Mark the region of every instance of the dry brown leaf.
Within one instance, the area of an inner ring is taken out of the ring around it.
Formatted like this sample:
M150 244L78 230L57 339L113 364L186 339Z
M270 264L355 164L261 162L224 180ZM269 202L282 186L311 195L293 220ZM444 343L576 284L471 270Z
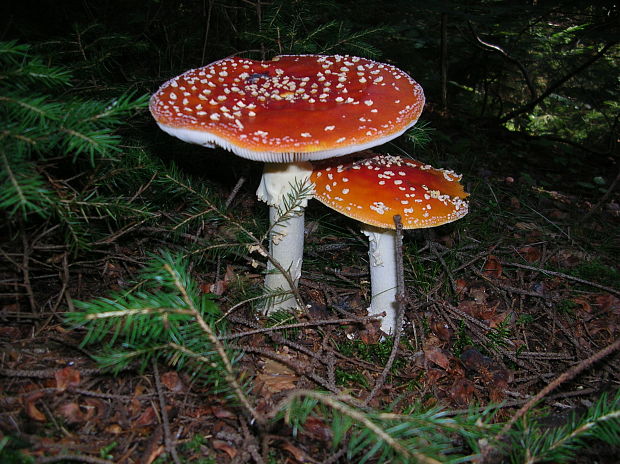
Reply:
M86 418L84 413L80 410L80 406L75 402L71 402L60 405L57 411L68 423L81 423L86 422Z
M222 440L213 439L211 442L214 449L225 452L232 460L237 454L237 450L231 446L226 442Z
M531 263L539 261L542 255L541 251L538 247L530 246L525 246L517 250L521 257L527 261Z
M218 280L211 284L204 284L201 289L207 293L211 293L219 296L223 295L226 291L230 282L236 277L233 267L229 264L227 268L226 272L222 279L218 279Z
M379 343L383 335L380 328L380 321L373 321L365 324L363 330L359 331L358 335L360 340L367 345L373 345Z
M295 388L296 383L300 378L294 375L261 374L260 374L256 378L256 382L261 385L260 392L265 395L271 396L273 394L288 390Z
M465 378L457 378L452 385L449 392L450 396L457 404L465 406L469 404L475 391L475 387L473 383L469 380Z
M123 431L122 427L118 424L112 424L108 426L105 429L106 432L116 435L121 434Z
M158 457L162 455L166 448L162 445L158 445L160 446L155 447L148 455L141 460L142 464L150 464L155 461Z
M308 461L305 453L299 448L287 441L283 442L280 446L282 449L289 452L298 463L303 463Z
M429 384L432 385L436 384L439 379L446 376L446 371L440 369L434 368L430 368L426 370L426 379Z
M158 422L158 416L155 410L151 405L134 421L134 426L139 427L146 426L154 424Z
M61 392L65 391L68 387L75 387L79 386L80 382L80 374L78 370L69 366L55 372L56 388Z
M161 381L163 385L171 391L176 392L182 392L186 390L183 382L176 371L168 371L161 376Z
M13 327L10 326L6 327L0 327L0 337L2 338L6 338L12 340L16 340L21 339L22 336L20 331L17 327Z
M36 407L36 402L45 395L42 391L38 391L25 396L23 400L25 411L28 416L34 420L41 422L45 422L47 420L45 415Z
M435 318L431 319L430 327L433 333L435 333L440 340L447 342L452 338L453 331L450 327L446 322L440 321Z
M323 420L319 418L314 416L309 416L306 420L303 427L303 433L311 437L316 440L327 442L331 441L332 435L331 428Z
M485 264L483 268L483 274L488 275L486 276L498 278L502 275L503 268L498 257L494 255L489 255L486 260Z
M448 356L441 349L432 347L433 348L427 348L424 350L425 358L429 361L437 365L445 370L448 370L450 362Z
M85 418L88 422L95 418L101 418L105 416L107 411L107 405L102 400L95 398L87 398L82 406L82 409L85 409Z
M604 294L598 295L595 298L595 302L601 309L604 312L610 311L615 314L620 315L620 299L608 293Z
M231 411L225 408L217 406L212 406L211 411L214 416L220 419L234 419L238 416Z
M460 279L460 278L455 280L456 293L460 296L466 292L468 288L468 282L464 279Z
M572 299L573 303L574 303L578 306L578 310L586 313L591 314L592 312L592 308L589 302L584 298L580 297L577 297Z

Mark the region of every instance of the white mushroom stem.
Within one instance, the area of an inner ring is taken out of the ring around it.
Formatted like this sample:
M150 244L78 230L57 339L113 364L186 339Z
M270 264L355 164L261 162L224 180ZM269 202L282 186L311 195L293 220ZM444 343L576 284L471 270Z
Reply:
M260 200L266 202L270 207L269 213L271 229L269 240L269 254L287 271L296 289L300 277L303 259L304 233L304 210L307 205L308 197L296 202L296 207L294 211L287 213L285 204L295 185L307 185L313 166L308 162L296 163L266 163L261 181L256 194ZM272 290L280 289L291 292L289 296L275 302L264 309L267 314L280 310L290 310L298 307L290 282L272 263L268 261L265 282L265 287ZM288 220L282 221L282 215L288 213Z
M381 320L381 330L389 335L394 335L398 329L396 323L397 304L396 299L397 290L396 253L396 230L379 228L364 224L362 231L369 239L369 256L371 287L371 307L369 311L370 315L385 313Z

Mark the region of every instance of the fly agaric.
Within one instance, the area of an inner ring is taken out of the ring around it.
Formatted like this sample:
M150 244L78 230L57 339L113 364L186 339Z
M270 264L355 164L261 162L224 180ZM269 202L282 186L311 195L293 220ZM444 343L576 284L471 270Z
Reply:
M380 326L385 333L393 335L399 328L395 327L396 309L396 240L394 216L400 215L404 229L427 228L441 225L462 218L468 211L467 194L460 183L461 176L449 170L437 169L414 160L388 155L378 155L371 158L339 164L332 162L325 167L317 166L310 177L315 189L315 198L332 209L363 223L362 232L369 237L369 253L371 284L371 315L385 313Z
M158 124L164 131L185 141L211 147L217 145L245 158L267 162L257 194L259 198L269 204L271 222L270 255L288 271L295 286L301 274L304 223L303 212L306 202L301 202L295 216L282 223L276 221L282 212L284 202L294 186L305 184L313 168L307 161L345 155L384 143L400 135L416 122L424 106L424 96L421 86L405 73L393 66L351 56L284 55L265 62L237 57L230 57L187 72L163 84L150 100L150 110ZM269 264L265 284L267 288L291 290L288 280ZM293 296L268 310L297 307Z

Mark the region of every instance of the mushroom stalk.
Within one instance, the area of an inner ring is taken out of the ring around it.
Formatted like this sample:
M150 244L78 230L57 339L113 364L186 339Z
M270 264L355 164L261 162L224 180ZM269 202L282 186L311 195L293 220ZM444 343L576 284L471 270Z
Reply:
M369 256L371 287L371 307L369 311L370 315L386 314L381 320L381 330L389 335L394 335L397 329L396 322L397 267L396 262L396 231L391 229L384 229L364 224L362 231L369 239Z
M304 233L304 211L307 204L308 198L295 198L292 194L297 190L296 186L307 185L312 169L312 165L306 161L296 163L270 163L265 165L262 179L257 192L258 198L268 204L270 221L269 248L270 256L282 266L290 274L290 279L296 288L300 277L303 259ZM265 278L265 287L272 290L279 289L291 292L289 296L275 301L264 308L267 314L280 310L287 310L296 309L298 305L291 286L291 282L269 261L267 265L267 274Z

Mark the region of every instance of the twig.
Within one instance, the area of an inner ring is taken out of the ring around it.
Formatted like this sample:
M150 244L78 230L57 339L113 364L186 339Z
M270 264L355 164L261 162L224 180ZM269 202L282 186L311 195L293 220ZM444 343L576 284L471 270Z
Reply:
M614 294L620 296L620 290L605 286L600 284L566 274L554 271L539 268L532 266L525 265L517 263L507 262L502 262L502 265L507 266L511 266L533 271L539 272L577 282L597 288L601 289Z
M396 319L395 323L393 345L387 362L380 376L378 377L372 390L363 403L367 406L384 384L388 374L395 360L402 332L403 319L404 315L405 295L402 242L403 238L403 227L400 215L394 215L393 219L396 226L395 255L397 279L396 286Z
M500 47L496 45L483 41L478 35L475 30L470 20L468 24L470 31L478 43L480 44L488 50L497 51L505 58L509 61L514 64L518 67L526 82L527 87L530 92L532 98L535 99L537 96L535 88L526 68L523 64Z
M518 108L499 118L499 122L503 124L508 121L519 115L530 111L540 104L540 103L570 79L584 70L598 60L603 57L608 50L618 43L613 41L604 45L601 50L586 60L580 65L550 84L543 92L534 99L519 108Z
M433 243L430 244L430 249L440 263L446 273L451 285L452 290L455 294L458 293L457 290L456 282L453 275L442 256L438 251L436 245Z
M166 452L170 455L176 464L180 464L181 463L175 447L171 438L169 419L166 409L166 404L162 388L157 364L157 360L153 357L153 368L155 380L155 383L159 401L164 433L164 440Z
M241 176L238 180L236 184L225 202L224 206L224 210L227 210L234 199L238 193L244 183L245 183L246 179L245 177Z
M114 461L110 461L106 459L103 459L91 456L83 455L62 454L54 456L38 458L36 461L37 464L43 464L59 462L64 461L69 461L82 462L90 464L114 464Z
M348 323L365 323L371 320L375 320L377 318L373 316L366 316L366 317L338 319L311 321L291 324L270 327L258 328L253 330L230 334L229 335L219 336L219 340L228 340L242 337L256 334L298 328L318 326L329 325L340 325Z
M27 235L23 229L23 226L20 220L21 231L23 246L23 255L22 264L21 268L23 276L23 282L27 292L29 300L30 305L32 312L37 312L38 306L31 285L30 281L29 264L31 247L28 244L27 239Z
M620 170L612 182L610 186L607 190L595 205L583 216L581 218L578 223L582 224L590 218L595 212L599 210L604 203L609 197L613 192L620 181Z
M552 391L563 383L575 377L583 371L589 368L598 361L609 355L620 348L620 337L616 341L570 368L547 385L534 396L515 413L512 417L503 427L496 437L497 442L502 441L507 433L514 424L522 417L538 402Z

